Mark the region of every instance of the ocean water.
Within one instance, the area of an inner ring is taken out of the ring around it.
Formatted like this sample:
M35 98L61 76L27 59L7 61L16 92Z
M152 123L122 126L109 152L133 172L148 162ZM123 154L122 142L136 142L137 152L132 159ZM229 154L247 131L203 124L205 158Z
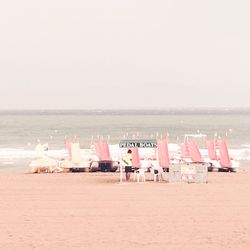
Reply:
M209 139L213 139L215 134L221 137L227 136L230 152L236 158L243 161L250 161L250 111L246 110L195 111L172 110L168 111L31 111L6 111L0 113L0 171L10 171L27 168L29 160L34 157L34 149L38 142L49 144L49 151L56 158L63 154L66 154L64 142L66 137L71 138L78 137L82 149L90 149L91 145L94 140L102 139L109 140L109 144L118 144L121 139L125 138L159 138L168 136L169 143L178 144L183 141L184 134L194 134L199 133L206 134Z

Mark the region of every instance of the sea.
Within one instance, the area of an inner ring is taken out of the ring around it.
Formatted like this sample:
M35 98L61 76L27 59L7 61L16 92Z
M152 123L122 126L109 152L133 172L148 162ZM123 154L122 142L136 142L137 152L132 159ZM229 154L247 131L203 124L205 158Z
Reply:
M76 140L80 142L82 153L93 151L93 142L99 140L107 140L111 146L117 146L122 139L132 139L136 138L147 139L168 138L169 144L178 146L184 139L184 134L205 134L208 139L221 138L227 138L230 154L234 159L239 160L244 168L250 167L250 109L169 109L167 110L10 110L0 111L0 172L28 171L30 162L36 157L35 148L38 143L43 144L48 143L48 156L57 159L67 156L67 151L65 148L65 139Z

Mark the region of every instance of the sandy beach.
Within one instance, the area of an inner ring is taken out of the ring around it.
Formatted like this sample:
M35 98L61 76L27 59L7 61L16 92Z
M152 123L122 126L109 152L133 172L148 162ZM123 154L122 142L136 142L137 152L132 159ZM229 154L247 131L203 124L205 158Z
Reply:
M250 172L240 172L238 173L209 173L209 184L169 184L164 182L158 183L151 181L144 183L118 183L118 174L104 173L40 174L10 173L0 173L0 249L155 249L249 249L250 243Z

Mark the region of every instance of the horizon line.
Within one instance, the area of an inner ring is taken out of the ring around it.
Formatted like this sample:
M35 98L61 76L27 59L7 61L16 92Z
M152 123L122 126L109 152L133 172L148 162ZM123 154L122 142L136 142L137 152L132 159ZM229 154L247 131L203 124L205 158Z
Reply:
M229 108L227 107L223 108L170 108L164 109L160 108L144 109L0 109L0 115L65 115L78 115L76 114L83 115L173 115L178 114L182 115L189 114L187 115L204 114L250 114L250 107L238 108L239 107Z

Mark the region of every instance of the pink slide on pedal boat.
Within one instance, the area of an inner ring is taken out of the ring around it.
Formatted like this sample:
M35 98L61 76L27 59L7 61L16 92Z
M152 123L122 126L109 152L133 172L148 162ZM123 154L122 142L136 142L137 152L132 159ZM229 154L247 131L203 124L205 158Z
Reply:
M168 146L168 141L166 139L162 139L157 141L158 152L158 156L159 166L166 170L168 170L169 169L170 161Z
M114 172L118 169L118 165L119 165L117 161L113 161L111 156L108 143L105 141L99 141L94 143L95 150L99 161L94 161L92 162L90 167L91 171L97 171L99 170L103 172Z
M238 170L239 166L239 162L232 159L229 155L228 147L226 139L222 140L218 140L218 142L217 142L219 146L220 157L219 162L220 166L219 170L225 170L230 172L234 172Z
M232 159L229 154L228 147L226 139L222 139L224 140L217 140L216 143L213 141L208 142L207 145L209 157L212 163L214 168L218 169L218 171L223 171L234 172L238 170L239 166L239 162ZM217 156L216 151L216 146L217 144L219 148L219 152L220 156Z

